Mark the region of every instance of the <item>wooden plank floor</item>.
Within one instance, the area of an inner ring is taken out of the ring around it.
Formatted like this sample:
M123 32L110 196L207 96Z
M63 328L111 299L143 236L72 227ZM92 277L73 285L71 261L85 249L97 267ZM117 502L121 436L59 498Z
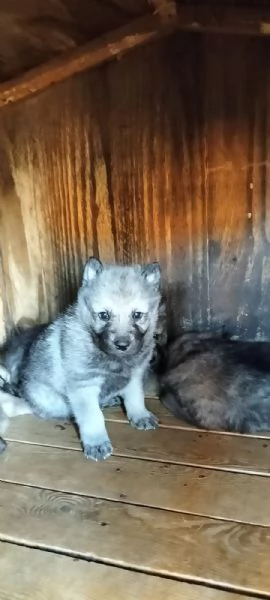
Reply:
M171 417L155 398L146 403L160 417L161 427L155 432L139 432L130 428L120 408L105 411L109 431L114 447L114 456L100 464L84 459L74 428L68 423L44 422L31 417L21 417L12 422L8 432L9 448L0 458L0 600L62 600L151 600L169 599L202 600L239 600L253 597L270 598L270 436L242 436L202 431L189 427Z

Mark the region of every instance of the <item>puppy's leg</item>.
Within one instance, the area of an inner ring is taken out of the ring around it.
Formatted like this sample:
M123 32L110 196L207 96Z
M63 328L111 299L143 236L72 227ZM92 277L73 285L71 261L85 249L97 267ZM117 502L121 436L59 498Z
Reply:
M28 403L23 399L8 393L0 390L0 405L4 414L10 418L23 415L31 414L32 412L30 407Z
M8 418L29 414L31 414L31 409L29 405L26 401L19 397L0 389L0 405L2 409L5 414ZM1 383L5 384L9 384L11 380L10 374L4 366L0 365L0 379Z
M124 390L122 394L124 399L124 403L130 424L135 428L144 430L155 429L158 425L158 420L155 415L146 409L145 405L143 383L141 374L133 375L133 376L128 385Z
M43 419L66 419L70 418L70 408L66 397L57 392L53 387L46 384L34 381L31 381L25 386L24 393L30 405L30 412Z
M99 404L99 398L101 385L92 386L70 390L68 395L73 414L78 425L82 444L85 456L96 461L105 459L111 455L113 450L111 443L106 430L104 417Z
M3 435L7 428L9 423L9 419L16 416L23 415L31 413L31 410L29 406L24 400L6 392L0 389L0 433ZM4 451L6 447L6 443L1 436L0 439L0 454ZM2 371L1 374L2 377Z

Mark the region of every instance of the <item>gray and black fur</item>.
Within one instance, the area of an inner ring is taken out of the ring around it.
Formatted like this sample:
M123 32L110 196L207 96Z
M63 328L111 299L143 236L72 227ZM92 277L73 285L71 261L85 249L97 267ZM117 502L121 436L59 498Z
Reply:
M204 429L221 430L244 433L249 433L270 430L270 342L244 342L216 337L208 333L189 333L179 337L168 346L164 372L160 378L161 401L174 415Z
M154 373L158 373L164 360L164 356L166 349L168 341L167 326L167 318L166 303L165 298L162 298L159 306L157 323L154 334L154 348L150 364L151 369Z
M160 299L160 269L157 263L146 265L125 266L103 265L93 257L86 264L77 300L70 308L51 323L19 332L10 338L1 350L1 363L10 375L7 391L9 396L13 393L23 399L32 412L42 418L73 418L78 426L85 455L95 460L105 458L112 453L112 447L106 429L101 408L115 403L115 396L122 396L129 421L135 427L141 429L154 429L158 423L157 418L144 407L143 378L152 356L154 348L154 335L157 322Z

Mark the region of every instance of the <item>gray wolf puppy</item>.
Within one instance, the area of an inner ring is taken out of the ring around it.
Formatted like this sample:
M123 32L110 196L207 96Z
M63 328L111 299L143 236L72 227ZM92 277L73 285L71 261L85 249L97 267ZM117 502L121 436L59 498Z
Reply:
M78 292L77 301L63 314L50 324L29 329L14 336L6 343L1 352L2 364L10 374L10 384L16 387L19 396L25 401L32 412L40 417L61 419L74 418L78 426L85 456L97 460L107 458L113 451L106 429L101 408L115 403L115 396L122 396L130 424L139 429L153 429L157 427L157 418L144 407L143 377L151 359L154 347L154 336L160 300L160 267L156 262L143 266L124 266L102 265L99 260L91 257L85 265L82 284Z
M166 361L164 371L160 378L161 400L168 409L176 416L205 429L224 430L234 432L247 433L270 430L270 342L247 342L218 338L208 333L191 333L181 336L168 346Z

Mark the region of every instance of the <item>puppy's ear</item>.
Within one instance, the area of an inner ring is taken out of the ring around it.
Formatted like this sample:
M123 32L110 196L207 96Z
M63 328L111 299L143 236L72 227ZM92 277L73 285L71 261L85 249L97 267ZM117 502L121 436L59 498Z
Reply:
M143 276L147 282L155 287L159 287L161 279L161 271L160 266L158 262L155 262L142 266L141 271Z
M94 257L90 257L87 261L84 268L82 281L82 285L87 285L93 281L102 271L103 267L102 263L98 259Z

